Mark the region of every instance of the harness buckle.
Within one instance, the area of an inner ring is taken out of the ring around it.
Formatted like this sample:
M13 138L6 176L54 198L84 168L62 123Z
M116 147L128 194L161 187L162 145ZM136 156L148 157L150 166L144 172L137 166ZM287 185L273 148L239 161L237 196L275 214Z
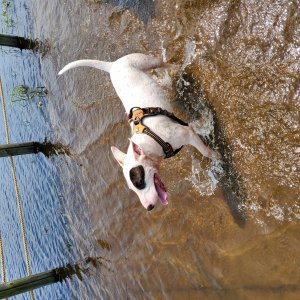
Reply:
M133 111L132 116L134 120L138 118L139 119L141 119L144 115L144 113L142 109L137 109Z

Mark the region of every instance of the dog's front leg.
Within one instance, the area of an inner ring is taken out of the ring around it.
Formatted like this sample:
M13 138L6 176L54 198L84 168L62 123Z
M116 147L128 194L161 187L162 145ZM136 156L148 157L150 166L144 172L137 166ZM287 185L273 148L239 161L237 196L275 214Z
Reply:
M208 157L208 158L212 158L213 154L213 151L207 146L204 143L198 135L190 125L188 128L190 142L188 143L190 144L196 148L202 155Z

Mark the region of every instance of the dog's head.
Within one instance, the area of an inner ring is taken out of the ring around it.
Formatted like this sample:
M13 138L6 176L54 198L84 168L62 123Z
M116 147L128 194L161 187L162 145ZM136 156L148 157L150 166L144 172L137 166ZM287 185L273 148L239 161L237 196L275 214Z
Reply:
M166 190L164 184L162 183L158 174L158 161L149 157L144 154L143 149L131 141L128 148L127 155L115 147L111 147L112 152L115 158L123 169L123 173L127 183L128 187L135 192L138 196L142 204L148 211L153 209L159 200L163 205L168 205L168 199Z

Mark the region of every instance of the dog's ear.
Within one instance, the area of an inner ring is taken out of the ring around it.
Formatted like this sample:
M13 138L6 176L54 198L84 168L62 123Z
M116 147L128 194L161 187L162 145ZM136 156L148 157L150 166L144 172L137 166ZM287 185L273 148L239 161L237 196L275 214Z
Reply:
M134 154L139 156L144 155L143 149L141 148L142 147L136 144L131 140L130 141L131 145L134 152Z
M121 167L123 167L124 163L124 160L126 156L126 154L122 152L122 151L117 148L113 146L112 145L111 150L113 155L116 160L117 160Z

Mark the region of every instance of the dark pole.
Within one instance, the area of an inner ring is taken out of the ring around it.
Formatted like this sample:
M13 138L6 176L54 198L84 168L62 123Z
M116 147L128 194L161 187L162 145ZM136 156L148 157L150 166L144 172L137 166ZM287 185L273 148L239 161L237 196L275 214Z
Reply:
M42 152L44 148L44 144L43 144L36 142L28 142L26 143L20 143L12 144L0 145L0 158L2 157L6 157L20 155L30 154L35 153Z
M22 293L25 293L44 286L55 283L60 282L71 276L75 274L75 271L69 266L65 267L59 268L46 272L40 273L41 274L32 275L28 277L5 283L0 285L0 299L8 298Z
M52 144L46 140L45 142L41 143L37 142L33 142L17 143L0 145L0 158L12 156L31 154L42 153L46 156L48 157L52 155L56 155L60 154L71 155L70 151L67 147L60 144Z
M9 35L0 34L0 46L15 47L15 48L24 49L35 50L37 47L39 42L21 37Z

